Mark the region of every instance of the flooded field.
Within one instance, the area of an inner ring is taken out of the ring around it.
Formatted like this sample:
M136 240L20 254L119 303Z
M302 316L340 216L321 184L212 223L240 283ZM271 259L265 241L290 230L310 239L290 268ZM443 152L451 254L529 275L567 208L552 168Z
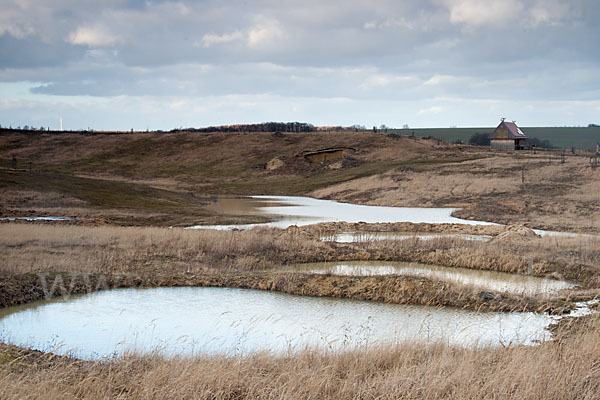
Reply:
M449 308L439 308L296 296L278 293L242 289L182 287L178 288L122 289L94 293L66 300L58 300L0 310L0 335L4 341L27 347L90 359L98 359L131 350L143 352L161 351L168 355L183 354L243 354L259 351L278 353L300 350L307 347L341 350L396 343L408 340L420 342L441 342L469 347L519 345L531 345L550 338L546 328L552 321L550 316L531 313L482 313Z
M345 275L356 276L401 275L426 278L471 286L485 290L526 295L550 294L559 290L572 288L576 286L568 282L522 275L491 271L428 265L416 263L372 261L357 261L353 262L330 262L303 264L290 267L289 270L317 274Z
M253 196L245 198L225 198L219 199L210 208L221 213L237 215L260 215L271 216L275 221L262 224L230 225L200 225L188 227L188 229L250 229L257 226L284 228L294 225L300 226L326 222L355 222L378 223L391 222L434 223L457 223L475 225L488 225L492 223L467 220L451 217L456 208L420 208L371 206L341 203L335 201L315 199L307 197L281 196Z

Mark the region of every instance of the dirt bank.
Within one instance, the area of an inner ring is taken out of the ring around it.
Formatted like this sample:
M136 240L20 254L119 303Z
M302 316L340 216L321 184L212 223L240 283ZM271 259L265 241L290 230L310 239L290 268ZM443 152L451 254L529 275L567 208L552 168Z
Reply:
M122 275L72 274L67 273L53 274L32 274L5 276L0 279L0 308L33 302L56 297L88 293L100 290L137 287L172 287L187 286L210 287L226 287L268 290L304 296L326 297L373 301L398 304L411 304L441 307L446 306L483 311L527 311L560 313L573 307L572 302L558 297L546 298L537 298L486 292L472 288L427 279L398 276L349 277L345 276L314 275L301 273L279 273L269 271L265 272L169 275L145 277L141 276Z

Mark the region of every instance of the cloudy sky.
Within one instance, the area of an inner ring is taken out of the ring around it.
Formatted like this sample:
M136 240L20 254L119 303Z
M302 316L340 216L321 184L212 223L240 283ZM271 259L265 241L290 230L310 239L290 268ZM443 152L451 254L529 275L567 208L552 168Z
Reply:
M155 0L0 0L0 125L57 127L62 116L65 129L158 129L272 121L299 121L322 125L385 125L399 127L495 126L502 116L525 126L585 125L600 122L600 2L596 0L232 0L165 1Z

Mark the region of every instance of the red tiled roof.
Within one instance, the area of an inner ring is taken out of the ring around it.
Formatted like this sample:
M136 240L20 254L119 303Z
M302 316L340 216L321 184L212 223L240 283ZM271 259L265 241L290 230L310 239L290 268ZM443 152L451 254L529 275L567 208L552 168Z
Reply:
M504 121L505 126L507 127L510 133L511 134L516 138L526 138L526 136L514 122L508 122Z

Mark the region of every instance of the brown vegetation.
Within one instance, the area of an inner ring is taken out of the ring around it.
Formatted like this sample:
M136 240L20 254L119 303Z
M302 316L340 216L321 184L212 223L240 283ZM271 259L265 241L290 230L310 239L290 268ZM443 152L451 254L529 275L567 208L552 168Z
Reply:
M523 224L535 228L564 231L589 232L600 232L600 192L596 189L600 183L600 173L590 168L588 157L568 156L564 165L557 159L550 161L547 155L487 153L484 158L456 163L439 164L425 163L402 167L380 174L342 183L315 191L313 196L361 204L395 206L462 207L453 215L462 218L490 221L505 224Z
M598 237L538 238L521 228L486 226L407 224L325 224L312 227L221 232L163 228L168 225L255 222L263 218L247 215L224 216L208 206L214 196L222 194L309 194L362 204L465 207L456 216L560 230L600 232L597 171L592 171L583 157L569 157L564 165L540 155L490 153L486 150L444 144L432 140L388 137L370 133L181 133L114 135L0 134L0 213L4 216L45 215L91 217L94 225L27 223L0 223L0 307L71 293L117 287L190 285L242 287L309 295L490 310L514 309L561 312L574 302L600 296L600 245ZM522 347L476 350L414 344L346 353L306 352L281 356L258 354L240 358L223 356L165 359L156 353L91 363L21 349L0 343L0 397L5 398L364 398L504 398L597 399L600 392L600 319L594 316L558 332L555 341L533 348ZM569 280L581 286L556 295L534 297L500 294L485 299L472 287L408 277L349 277L283 272L282 265L335 260L394 260L505 272ZM486 234L497 238L487 243L452 238L392 240L342 244L320 241L319 237L348 231L423 232ZM335 146L356 148L351 160L310 163L295 154ZM56 284L50 294L40 278ZM17 170L9 168L14 155L20 161ZM122 227L110 225L142 225L146 227Z
M501 310L518 309L536 310L569 307L569 300L594 298L600 285L598 270L598 240L594 238L578 238L559 240L555 238L535 239L518 244L502 242L486 243L447 238L422 241L417 239L341 244L320 241L314 235L314 228L260 229L249 231L211 231L156 228L118 227L53 226L42 224L1 224L0 229L0 275L0 306L42 299L44 294L37 273L59 274L67 287L73 286L79 292L105 288L96 281L107 278L106 287L139 286L227 286L281 291L296 294L430 305L448 305L473 309ZM405 277L347 277L313 276L280 272L280 266L310 262L339 260L394 260L524 274L545 277L559 277L580 284L582 288L569 291L569 297L559 296L528 298L503 294L493 301L483 300L473 288L427 280Z
M184 132L180 133L138 133L123 135L103 135L87 136L76 134L48 135L0 134L0 200L10 196L11 201L0 201L0 213L9 216L20 212L41 213L51 211L48 206L37 200L50 194L57 201L49 202L55 211L75 215L90 215L118 225L158 225L228 223L227 218L207 211L203 208L215 194L304 194L321 187L383 172L407 162L432 158L451 161L469 156L456 152L454 147L429 140L392 139L382 135L348 132L290 133L274 135L270 132L236 133L213 133ZM301 156L303 151L327 148L333 146L356 149L351 158L335 165L329 162L311 163ZM17 157L17 170L11 170L13 156ZM246 216L239 216L249 222L256 221ZM72 199L81 202L75 208Z

